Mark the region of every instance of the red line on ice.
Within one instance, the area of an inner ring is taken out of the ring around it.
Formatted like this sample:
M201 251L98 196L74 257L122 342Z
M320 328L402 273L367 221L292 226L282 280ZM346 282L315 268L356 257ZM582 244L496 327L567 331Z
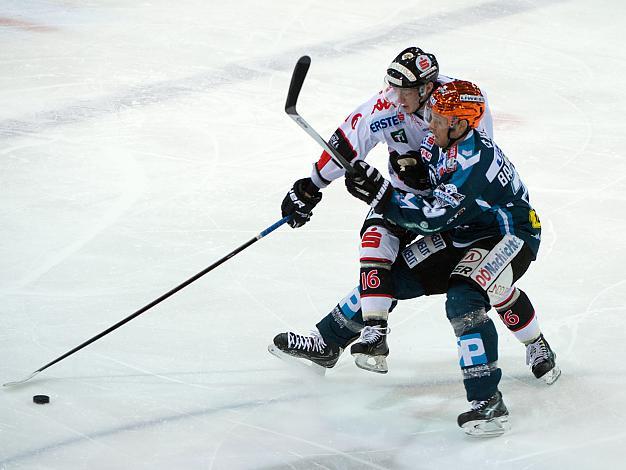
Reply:
M0 16L0 27L11 27L16 28L27 31L42 32L52 32L58 29L50 26L48 26L34 23Z

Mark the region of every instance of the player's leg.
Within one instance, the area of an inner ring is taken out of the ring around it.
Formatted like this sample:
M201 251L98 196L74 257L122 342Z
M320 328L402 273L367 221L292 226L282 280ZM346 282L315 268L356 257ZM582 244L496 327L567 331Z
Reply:
M425 295L442 294L446 292L450 273L461 258L462 252L452 247L449 237L444 233L420 238L404 248L391 267L392 288L396 298L400 300L415 298ZM348 293L324 318L317 323L315 332L310 335L300 335L291 332L281 333L275 337L270 349L280 350L294 356L302 357L324 365L324 367L332 367L343 350L358 338L364 325L361 298L360 285ZM397 302L393 300L389 311L393 310Z
M324 317L316 324L316 328L308 335L302 335L292 332L281 333L276 336L268 349L272 354L282 358L286 355L311 362L325 368L332 368L337 362L343 350L360 337L364 324L362 316L360 290L358 286L350 292ZM390 308L391 311L395 305L395 301Z
M527 294L515 285L505 290L505 295L494 297L492 303L506 327L526 348L526 361L536 378L541 379L548 384L554 383L560 375L560 369L556 364L556 356L541 331L535 310Z
M458 424L470 435L479 437L484 436L496 436L505 432L508 427L508 411L502 400L502 396L498 388L502 373L497 364L498 354L498 338L495 326L487 314L489 302L485 293L465 279L452 276L446 300L446 313L456 336L461 370L467 399L471 404L471 410L458 416Z
M360 289L358 286L349 293L323 318L316 324L316 330L309 335L301 335L291 332L279 333L268 348L271 353L280 357L293 357L311 362L329 369L335 365L342 351L358 338L364 325L362 314ZM445 236L435 235L417 241L408 246L396 260L391 269L393 289L398 299L408 299L428 295L445 293L447 287L449 274L460 258L457 250L453 249ZM390 312L395 306L395 300L391 305Z
M351 347L350 351L358 367L377 373L386 373L388 370L386 358L389 353L386 337L388 332L388 317L394 300L391 267L397 257L400 246L400 239L393 227L388 225L379 215L371 211L365 221L361 233L361 239L359 247L359 259L360 265L359 284L361 315L364 326L360 334L360 338Z
M498 334L492 320L488 317L489 300L485 292L467 279L452 273L446 301L446 314L456 335L459 354L459 364L461 368L467 399L471 404L471 409L459 415L457 422L469 435L478 437L487 436L497 436L505 432L508 427L508 411L502 400L502 395L497 387L503 374L498 366Z
M543 335L533 305L525 292L513 285L527 270L534 258L530 249L524 245L517 247L515 240L511 242L507 237L495 247L490 249L489 244L478 243L475 250L469 250L466 256L455 269L456 273L471 271L479 284L485 288L491 304L496 310L506 327L526 348L527 364L531 366L532 371L535 376L550 384L557 380L560 375L560 370L556 364L556 356ZM499 262L507 256L504 250L516 251L515 256L503 262L493 263L492 258L496 259L500 254ZM489 266L487 274L480 275L481 270ZM478 256L485 256L479 261L473 260ZM487 259L488 248L491 258Z

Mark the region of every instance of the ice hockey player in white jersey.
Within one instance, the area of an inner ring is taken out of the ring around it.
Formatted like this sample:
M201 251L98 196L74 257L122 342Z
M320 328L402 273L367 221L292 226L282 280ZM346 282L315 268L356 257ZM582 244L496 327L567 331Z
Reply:
M358 338L350 349L359 367L375 372L384 373L388 370L386 358L389 352L386 340L388 314L395 304L391 268L399 252L417 235L385 220L371 210L361 229L359 286L345 298L317 326L322 336L304 336L289 332L277 335L269 351L276 354L280 352L311 360L325 367L331 367L336 363L339 353ZM389 151L389 172L392 185L398 190L417 195L429 194L432 188L426 171L418 171L422 166L418 164L420 144L428 132L428 125L424 120L425 104L434 90L453 79L440 75L436 57L416 47L409 47L401 52L389 65L385 79L388 86L353 111L331 137L330 144L352 163L365 159L373 147L380 143L387 144ZM304 225L311 217L313 208L321 201L322 194L320 190L344 175L344 170L336 164L327 153L323 152L319 160L315 163L310 177L297 180L282 202L282 216L292 215L291 226L295 228ZM477 128L488 135L492 136L492 122L487 103ZM448 236L444 234L433 237L427 236L419 242L425 247L441 245ZM316 357L318 340L333 345L331 354L324 350ZM519 337L518 326L506 325Z

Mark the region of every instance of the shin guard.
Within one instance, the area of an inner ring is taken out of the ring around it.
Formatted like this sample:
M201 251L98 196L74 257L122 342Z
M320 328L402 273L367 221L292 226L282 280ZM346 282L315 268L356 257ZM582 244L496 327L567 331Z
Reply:
M513 287L506 298L498 303L494 304L494 306L504 324L516 337L521 342L525 344L532 341L538 337L541 333L535 313L534 309L527 295L520 289Z

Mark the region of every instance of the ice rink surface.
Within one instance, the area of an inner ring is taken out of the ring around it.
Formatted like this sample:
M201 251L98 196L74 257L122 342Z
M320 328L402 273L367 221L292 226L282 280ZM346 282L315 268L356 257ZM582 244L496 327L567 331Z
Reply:
M497 439L471 440L456 427L456 415L467 408L457 362L456 342L440 296L404 302L391 315L389 374L381 376L357 369L348 353L324 378L310 376L269 355L266 349L275 334L288 329L306 333L357 283L358 232L367 207L347 194L341 181L327 189L311 223L297 231L284 226L152 310L20 386L0 389L0 470L35 469L552 469L623 468L626 437L625 297L626 162L624 125L626 60L623 44L626 2L570 0L407 2L351 1L121 1L3 0L0 6L0 258L0 383L20 379L166 292L280 219L280 201L294 180L307 176L321 149L282 112L292 69L300 54L311 55L312 65L297 109L326 138L359 103L380 89L386 65L401 49L414 44L436 54L444 74L475 81L488 92L495 119L495 138L524 178L544 227L539 259L519 284L532 297L544 332L556 352L564 375L551 388L535 380L525 364L525 350L499 321L501 388L511 414L512 431ZM385 148L374 150L370 161L383 168ZM50 394L50 405L33 405L33 394Z

